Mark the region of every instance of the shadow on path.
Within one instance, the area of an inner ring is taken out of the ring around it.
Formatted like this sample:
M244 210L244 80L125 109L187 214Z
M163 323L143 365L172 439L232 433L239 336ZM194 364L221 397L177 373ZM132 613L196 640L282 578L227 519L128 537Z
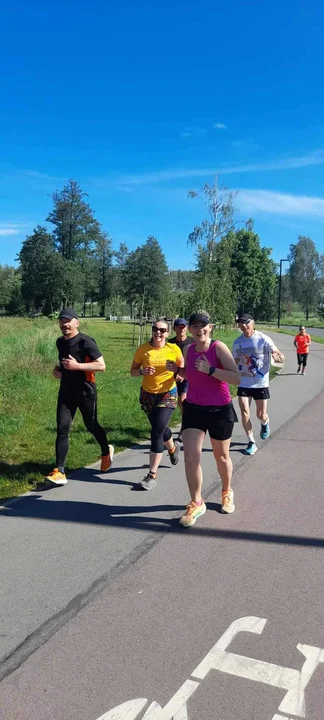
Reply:
M132 507L105 505L87 502L62 501L48 502L43 500L41 496L35 497L29 496L18 501L1 512L1 518L5 515L14 518L27 518L113 527L123 527L144 531L164 533L166 528L176 534L189 533L201 538L210 537L231 540L240 540L250 542L257 542L303 546L308 547L324 547L324 538L316 537L291 536L287 535L233 530L196 526L186 530L180 526L178 517L167 518L147 516L142 513L159 512L169 512L173 513L184 510L184 505L179 505L131 506ZM209 511L220 512L220 507L218 503L211 502L206 504Z

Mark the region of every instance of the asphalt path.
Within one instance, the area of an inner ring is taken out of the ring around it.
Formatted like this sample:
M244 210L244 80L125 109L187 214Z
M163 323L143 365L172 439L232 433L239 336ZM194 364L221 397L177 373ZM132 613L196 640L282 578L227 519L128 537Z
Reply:
M128 707L106 715L113 720L163 717L157 710L147 710L154 700L166 709L163 716L179 720L216 717L225 720L283 720L303 716L303 701L306 697L306 719L322 719L324 676L324 643L322 603L323 554L322 501L324 346L313 344L307 377L296 376L295 352L290 336L271 334L288 358L284 369L271 386L270 412L272 435L253 459L241 455L245 440L239 424L233 439L234 482L236 512L227 518L219 513L220 488L207 442L203 458L205 489L209 512L188 532L179 527L178 518L188 498L182 463L176 468L163 467L157 488L150 493L133 493L134 484L144 475L148 448L142 446L117 456L113 471L104 477L95 469L83 471L63 488L22 498L1 510L1 617L2 681L0 695L4 720L94 720L129 700ZM305 658L298 646L307 645L307 667L300 673ZM228 634L211 656L207 654L229 628ZM309 678L304 697L301 691ZM205 666L198 667L207 655Z
M312 336L312 335L320 337L324 337L324 328L314 327L308 327L308 325L306 325L306 329L308 333ZM298 332L300 326L281 325L281 331L285 329Z

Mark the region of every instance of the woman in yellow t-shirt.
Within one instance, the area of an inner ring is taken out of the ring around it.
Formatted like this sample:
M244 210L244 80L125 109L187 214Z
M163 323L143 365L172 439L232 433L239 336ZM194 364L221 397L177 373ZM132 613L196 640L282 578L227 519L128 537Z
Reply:
M156 479L157 471L163 455L164 445L168 450L171 464L175 465L179 462L180 444L173 441L172 432L168 426L171 415L177 405L177 391L175 379L179 369L184 366L184 360L180 349L175 345L166 342L168 334L168 323L162 319L154 323L152 327L152 340L139 346L134 355L131 371L133 377L143 376L140 398L140 403L149 420L151 428L150 468L148 473L139 484L142 489L149 490L156 485Z

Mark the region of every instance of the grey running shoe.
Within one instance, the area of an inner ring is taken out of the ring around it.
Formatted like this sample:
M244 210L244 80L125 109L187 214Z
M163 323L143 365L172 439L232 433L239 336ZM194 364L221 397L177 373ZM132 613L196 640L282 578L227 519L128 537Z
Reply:
M150 472L143 478L143 480L138 483L139 487L143 489L144 490L150 490L157 485L157 483L156 476Z
M175 444L175 449L173 453L171 453L169 452L170 461L173 466L177 465L179 461L180 451L180 443L177 441L175 441L174 446Z

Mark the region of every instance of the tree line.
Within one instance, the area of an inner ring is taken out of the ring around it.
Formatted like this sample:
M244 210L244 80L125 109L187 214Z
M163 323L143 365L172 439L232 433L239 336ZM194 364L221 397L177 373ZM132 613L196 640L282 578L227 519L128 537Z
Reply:
M278 297L278 266L271 258L272 248L263 247L251 219L245 222L236 220L235 201L236 194L219 185L204 185L199 192L193 191L188 192L189 199L202 202L204 214L201 224L194 227L188 238L188 245L193 246L196 256L195 271L169 270L162 248L157 239L151 235L132 252L123 242L116 251L110 236L95 217L85 194L76 181L71 179L63 189L53 195L53 206L45 221L48 225L37 225L25 239L18 255L18 267L0 266L0 312L12 315L35 314L54 315L63 305L81 306L84 315L89 304L97 303L100 315L105 316L108 308L113 315L122 315L126 303L132 316L176 315L187 316L193 309L207 308L217 323L230 324L237 312L252 312L257 320L271 320L276 316ZM282 305L297 301L307 316L316 309L324 318L324 260L309 237L298 236L297 243L290 246L288 273L284 276L282 288Z

